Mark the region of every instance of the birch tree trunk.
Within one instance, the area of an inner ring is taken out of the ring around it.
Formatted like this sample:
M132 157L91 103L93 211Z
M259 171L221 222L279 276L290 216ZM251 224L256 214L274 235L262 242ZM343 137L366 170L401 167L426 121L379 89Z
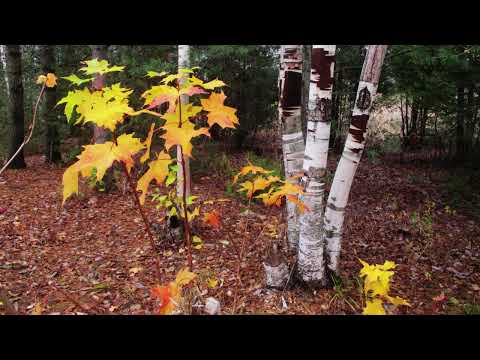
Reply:
M7 72L7 68L6 53L5 45L0 45L0 60L1 60L4 72L4 78L5 82L6 90L7 97L9 97L9 84Z
M302 167L304 150L304 142L302 130L301 114L302 92L302 45L282 45L281 49L280 58L279 91L279 118L282 124L282 147L285 175L288 178L300 172ZM298 221L295 204L287 201L287 221L288 227L287 236L290 249L293 251L297 251L299 233L298 230Z
M307 134L303 166L304 176L302 180L305 186L305 193L302 199L305 204L310 210L299 216L300 227L298 251L298 274L300 279L312 286L322 286L326 285L324 257L324 245L322 240L323 210L323 200L325 188L325 180L330 136L332 89L334 73L335 45L313 45L311 60L310 86L307 117Z
M182 161L185 161L186 183L186 197L190 196L191 192L191 178L189 158L182 159L181 152L181 147L177 144L177 161L178 165L177 178L177 197L183 197L183 183L184 179L182 165ZM178 69L184 68L188 68L190 66L189 55L189 45L178 45ZM188 103L188 95L182 95L181 98L182 105Z
M6 45L6 51L9 103L8 109L10 121L12 125L12 132L11 141L8 159L10 159L17 151L23 142L24 138L24 91L22 79L22 62L21 49L19 45ZM24 149L22 149L16 156L10 164L8 168L16 169L21 168L25 168L26 164L24 158Z
M326 257L328 268L331 271L338 274L338 260L341 248L342 230L344 219L344 212L347 204L355 173L362 155L365 144L365 139L368 120L372 102L376 93L383 63L387 49L387 45L369 45L363 66L354 107L352 114L351 123L342 156L337 167L328 199L325 213L324 236L326 241L327 251Z

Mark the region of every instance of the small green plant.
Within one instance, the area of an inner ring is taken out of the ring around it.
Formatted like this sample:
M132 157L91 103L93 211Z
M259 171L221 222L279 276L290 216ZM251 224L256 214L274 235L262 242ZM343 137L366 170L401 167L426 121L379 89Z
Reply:
M105 183L103 180L97 180L97 169L95 168L94 167L90 175L90 176L87 177L87 185L88 185L90 189L96 188L97 190L101 192L105 192L106 188Z
M436 205L434 201L428 200L425 204L425 209L421 212L413 212L411 216L411 222L412 226L417 227L421 236L429 241L433 236L433 211Z
M247 152L247 160L257 165L257 166L271 170L271 175L273 176L277 176L284 180L284 178L282 168L282 164L279 162L273 159L256 155L254 152Z
M368 160L374 164L378 164L380 161L380 154L378 150L374 148L366 148L365 151Z
M463 310L465 315L480 315L480 304L470 304L468 303L463 305Z

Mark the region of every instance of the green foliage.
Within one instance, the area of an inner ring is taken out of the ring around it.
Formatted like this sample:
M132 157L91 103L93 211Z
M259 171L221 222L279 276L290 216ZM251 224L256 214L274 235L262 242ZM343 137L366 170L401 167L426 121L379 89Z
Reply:
M232 136L236 146L241 146L247 135L257 127L269 127L278 114L276 105L278 94L277 88L278 74L278 67L276 50L279 46L261 45L212 45L208 46L192 46L192 63L201 67L199 74L201 78L212 80L222 73L222 79L228 86L225 90L226 95L230 97L232 106L238 109L238 117L243 120L237 129L222 130L220 135L228 137ZM230 91L235 88L235 92Z
M282 166L281 162L270 157L264 157L258 155L253 152L249 151L246 156L248 160L256 165L272 171L271 175L280 177L283 181L285 178L283 172Z
M66 165L70 164L75 161L76 161L78 155L80 155L83 150L80 146L74 146L73 148L72 146L64 156L63 160Z

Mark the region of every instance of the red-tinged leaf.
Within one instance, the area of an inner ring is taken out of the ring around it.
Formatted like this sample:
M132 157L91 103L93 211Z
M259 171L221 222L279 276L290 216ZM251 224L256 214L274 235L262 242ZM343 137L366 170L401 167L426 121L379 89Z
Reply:
M220 218L217 212L217 211L214 210L214 211L206 213L203 219L203 222L217 229L220 228L221 224L220 222Z

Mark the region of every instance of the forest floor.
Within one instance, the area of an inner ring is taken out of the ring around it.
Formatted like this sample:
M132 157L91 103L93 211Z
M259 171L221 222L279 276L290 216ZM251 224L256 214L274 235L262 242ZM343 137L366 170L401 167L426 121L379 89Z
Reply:
M398 265L393 278L391 294L406 298L412 306L399 308L397 314L415 314L478 313L480 300L480 219L469 204L474 200L455 197L445 179L449 178L448 171L386 161L373 162L363 159L358 169L346 214L345 230L341 256L341 280L334 289L311 291L297 287L282 291L265 289L263 262L273 239L278 235L281 211L253 203L249 214L244 213L248 203L239 196L225 191L226 185L232 179L214 175L194 176L192 193L200 196L200 201L215 200L202 206L203 211L217 209L223 226L217 230L198 221L194 231L204 240L203 248L193 250L194 271L203 279L217 279L216 286L199 285L202 299L212 296L220 301L223 315L232 313L236 299L236 314L361 314L363 305L358 274L361 267L358 258L372 264L392 260ZM45 165L40 155L27 158L28 169L6 171L0 179L0 285L19 314L29 314L40 308L43 314L154 314L158 303L151 295L150 288L156 284L155 263L140 215L134 206L131 195L118 190L108 194L97 193L81 185L82 195L68 200L62 209L61 202L61 180L64 169ZM179 245L164 245L159 252L162 271L162 284L167 284L186 263L186 250ZM247 255L241 267L241 284L236 281L237 258L231 238L246 241ZM146 210L150 219L159 219L159 211L147 200ZM237 169L245 163L245 154L237 154L232 161ZM333 172L337 161L331 159L329 169Z

